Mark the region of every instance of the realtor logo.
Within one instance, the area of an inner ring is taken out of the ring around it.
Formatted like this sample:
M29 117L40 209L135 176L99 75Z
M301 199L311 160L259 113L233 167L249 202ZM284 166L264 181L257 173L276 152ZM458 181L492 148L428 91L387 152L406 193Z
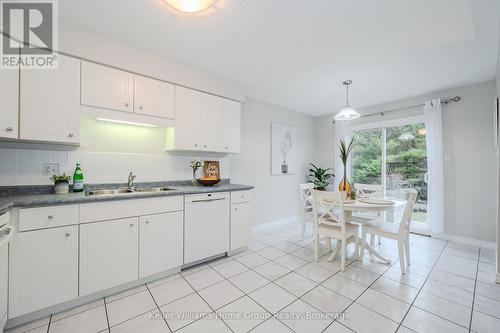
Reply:
M52 51L57 49L58 36L57 31L58 24L57 13L57 0L0 0L1 10L1 27L2 31L1 46L1 57L0 68L12 68L16 69L20 66L24 68L39 68L46 69L57 68L57 55Z

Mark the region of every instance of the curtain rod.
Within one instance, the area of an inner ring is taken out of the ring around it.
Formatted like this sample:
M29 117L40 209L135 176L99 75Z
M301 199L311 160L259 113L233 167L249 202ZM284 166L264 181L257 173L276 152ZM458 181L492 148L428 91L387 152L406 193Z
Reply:
M393 112L398 111L415 108L417 107L421 107L425 106L425 103L421 103L419 104L418 104L407 106L391 109L372 113L368 114L361 115L360 118L363 118L378 115L384 116L385 114ZM441 104L445 104L446 105L450 103L457 102L459 102L462 98L459 96L453 96L455 97L446 98L441 100ZM331 122L335 124L335 120Z

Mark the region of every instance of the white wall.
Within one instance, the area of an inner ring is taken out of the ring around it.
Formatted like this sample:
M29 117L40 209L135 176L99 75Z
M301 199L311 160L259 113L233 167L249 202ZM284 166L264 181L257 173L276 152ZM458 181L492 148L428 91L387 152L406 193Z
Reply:
M315 161L316 125L313 117L255 100L247 99L242 112L242 153L230 157L231 173L231 180L237 183L250 184L255 185L254 196L254 224L260 224L293 217L300 215L298 184L304 183L308 168L308 164ZM271 122L278 122L294 126L297 130L297 173L293 175L271 175L270 155L271 144L270 140Z
M443 105L443 127L444 153L450 155L450 160L445 163L445 233L486 241L495 241L496 201L496 157L493 144L493 102L496 88L493 81L431 93L426 95L360 109L360 113L371 113L421 103L431 98L461 96L462 102ZM424 113L420 107L399 112L389 113L383 117L379 116L364 118L352 123L359 124L416 115ZM331 139L333 129L323 124L331 122L333 116L317 118L319 137ZM333 154L333 149L324 144L318 154Z

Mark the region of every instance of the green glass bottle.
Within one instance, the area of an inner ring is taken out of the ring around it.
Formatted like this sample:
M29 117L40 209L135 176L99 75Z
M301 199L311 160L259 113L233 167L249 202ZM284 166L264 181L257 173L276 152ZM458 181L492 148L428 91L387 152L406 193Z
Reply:
M73 192L82 192L84 189L83 173L82 173L79 162L78 164L77 162L73 178Z

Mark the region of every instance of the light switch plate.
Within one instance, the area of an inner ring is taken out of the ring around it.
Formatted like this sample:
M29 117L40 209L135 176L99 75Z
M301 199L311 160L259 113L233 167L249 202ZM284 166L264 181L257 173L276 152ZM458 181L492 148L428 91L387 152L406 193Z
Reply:
M55 174L59 174L59 164L57 163L43 163L42 166L42 175L45 176L51 176Z

